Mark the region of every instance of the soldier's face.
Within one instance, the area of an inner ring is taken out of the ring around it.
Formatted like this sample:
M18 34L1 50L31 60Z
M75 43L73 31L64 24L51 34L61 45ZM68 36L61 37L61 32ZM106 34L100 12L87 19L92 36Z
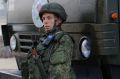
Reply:
M52 30L55 24L55 22L57 18L54 14L50 13L44 13L42 17L43 24L46 32L48 32Z

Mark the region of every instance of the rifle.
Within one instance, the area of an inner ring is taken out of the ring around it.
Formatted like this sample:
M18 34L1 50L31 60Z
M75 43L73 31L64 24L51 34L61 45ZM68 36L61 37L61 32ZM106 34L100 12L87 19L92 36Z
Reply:
M39 70L39 73L41 73L39 75L41 75L41 77L38 78L38 77L37 78L36 77L32 79L41 79L42 78L42 79L47 79L48 78L47 72L45 70L43 63L42 63L41 54L37 52L36 47L38 43L34 42L34 44L31 50L30 50L30 54L29 57L31 59L32 58L32 61L34 63L35 60L35 66L37 66L38 70ZM58 33L61 33L57 35L56 35L56 39L54 33L53 35L49 35L41 42L41 46L43 46L43 48L45 48L45 49L49 47L51 42L53 42L53 41L59 41L61 37L64 35L64 32L58 32ZM50 58L50 54L53 52L53 49L55 45L51 45L51 51L49 51L49 58ZM33 68L34 69L34 66L32 66ZM40 49L43 50L43 49ZM54 43L55 44L55 43ZM34 70L33 70L34 71ZM37 76L38 76L38 75Z
M47 74L44 68L44 66L41 59L41 56L37 54L36 48L32 48L32 57L35 61L35 62L39 69L40 74L41 72L42 79L47 79Z
M22 79L47 79L47 74L45 70L44 71L44 66L42 62L40 54L37 53L36 47L38 43L35 41L33 41L33 46L32 47L28 52L27 60L23 62L22 62L21 66L22 70L21 68L22 75ZM37 74L35 73L38 72Z

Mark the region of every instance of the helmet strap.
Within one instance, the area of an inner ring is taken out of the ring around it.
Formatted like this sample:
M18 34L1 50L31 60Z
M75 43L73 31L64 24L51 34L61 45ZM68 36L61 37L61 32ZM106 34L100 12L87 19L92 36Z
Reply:
M59 24L57 24L57 20L55 20L52 31L60 30L61 28L61 23Z

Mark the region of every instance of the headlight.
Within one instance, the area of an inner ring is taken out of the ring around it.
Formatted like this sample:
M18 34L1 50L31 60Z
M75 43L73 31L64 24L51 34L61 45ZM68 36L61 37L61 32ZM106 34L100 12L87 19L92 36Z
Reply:
M79 46L80 53L82 57L87 59L88 58L90 57L91 53L91 46L90 39L88 37L84 36L83 36L80 41Z
M13 35L10 39L10 46L12 50L15 50L17 45L17 41L15 36Z

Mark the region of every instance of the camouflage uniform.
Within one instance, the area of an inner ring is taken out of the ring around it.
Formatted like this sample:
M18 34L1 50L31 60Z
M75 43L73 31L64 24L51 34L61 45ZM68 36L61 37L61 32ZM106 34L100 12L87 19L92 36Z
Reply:
M41 59L44 66L44 68L47 74L47 78L50 79L75 79L75 75L71 67L72 55L73 51L73 47L74 45L72 40L70 36L64 33L65 32L61 30L60 26L54 26L53 30L49 33L48 32L45 36L45 39L49 34L53 33L52 34L56 36L54 37L58 40L56 42L54 39L54 41L50 43L50 44L46 49L42 44L42 42L39 43L37 47L37 50L40 55L41 55ZM48 13L52 13L60 17L62 21L62 22L66 21L67 15L64 9L60 4L56 3L49 3L44 5L43 5L39 13L40 18L42 21L42 15L47 12ZM63 32L63 36L62 34Z
M44 64L44 68L47 73L48 77L48 79L75 79L75 76L73 71L71 67L71 63L73 50L73 42L70 36L66 34L62 36L59 41L52 42L49 46L50 47L44 48L41 44L40 42L39 45L37 47L38 52L41 54L42 58L42 63ZM59 36L63 31L60 30L54 33L56 35L54 36Z
M72 41L68 35L65 35L61 38L60 43L60 44L53 54L51 55L50 62L49 72L50 74L50 79L75 79L73 75L73 73L71 67L72 54L73 50L73 45Z

